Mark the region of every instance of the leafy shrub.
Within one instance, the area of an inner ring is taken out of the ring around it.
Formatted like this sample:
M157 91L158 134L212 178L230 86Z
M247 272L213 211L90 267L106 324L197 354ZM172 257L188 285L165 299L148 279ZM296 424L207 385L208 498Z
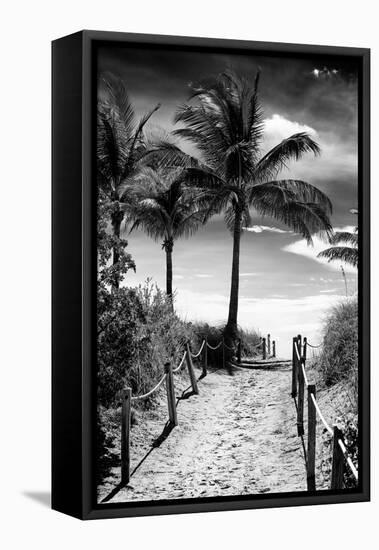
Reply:
M346 447L349 454L356 467L358 464L358 436L357 415L350 415L350 416L345 423L343 430ZM344 477L345 488L352 488L356 487L356 482L354 477L349 468L345 468Z
M261 353L261 349L258 347L261 341L261 335L254 330L249 330L239 329L238 335L241 340L241 356L251 357L255 356Z
M207 338L208 344L213 347L215 347L219 344L223 337L224 329L224 325L212 326L207 323L196 323L191 326L193 333L193 339L198 347L200 346L204 338ZM238 332L238 338L241 338L241 356L253 356L257 354L257 346L260 342L260 335L254 331L239 329ZM223 364L223 356L222 345L216 350L208 349L208 365L215 368L221 368ZM226 361L232 360L230 359L237 354L237 347L233 352L226 350L225 357Z
M119 461L119 455L114 450L113 435L109 430L109 423L104 420L104 408L99 408L98 419L96 426L96 442L97 452L96 475L97 483L99 483L110 474L111 467L118 465Z
M338 383L343 386L345 396L337 423L343 433L347 450L353 462L357 467L358 461L358 430L357 423L358 413L357 409L358 397L358 304L356 298L350 298L334 307L326 318L323 329L323 335L322 350L314 365L321 377L321 381L328 387L333 386ZM330 478L332 445L332 439L325 440L326 451L322 461L322 468L326 476ZM344 484L346 488L356 487L355 479L347 466L344 471Z
M146 393L164 373L164 363L170 361L175 365L180 359L185 342L190 338L191 332L189 328L172 310L171 302L157 286L147 280L146 284L133 289L123 288L111 291L105 290L98 295L98 396L100 404L110 408L118 405L121 392L125 387L131 387L133 394Z
M347 380L353 391L355 402L357 398L357 376L358 354L358 304L355 298L340 303L332 309L324 324L323 333L323 340L322 351L315 365L319 371L326 386L330 386L343 379Z

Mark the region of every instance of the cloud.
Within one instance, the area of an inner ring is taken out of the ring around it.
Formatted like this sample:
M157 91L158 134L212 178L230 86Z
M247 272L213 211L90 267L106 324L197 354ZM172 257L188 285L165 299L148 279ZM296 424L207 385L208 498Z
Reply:
M273 114L272 117L264 120L264 128L265 142L274 142L275 145L284 139L289 137L294 134L305 132L309 134L315 139L318 135L316 130L308 125L286 119L286 118L279 114Z
M334 293L338 292L338 289L336 288L331 288L333 289L328 289L320 290L320 293Z
M313 242L313 246L308 245L305 239L298 240L283 247L282 250L286 252L303 256L323 265L330 271L340 271L342 263L344 268L345 272L357 274L357 269L341 261L336 261L328 262L327 259L319 258L318 254L330 246L329 244L316 235L312 236ZM351 231L352 226L346 226L342 228L335 228L335 231Z
M244 230L250 232L256 233L269 232L281 233L282 234L288 233L292 233L292 231L286 230L281 229L276 227L270 226L256 225L254 225L250 227L243 227Z
M339 227L334 227L334 232L347 232L354 233L355 231L355 226L351 225L345 225L347 226Z
M253 277L261 275L261 273L257 272L242 272L244 273L240 273L240 277Z
M198 273L194 275L195 277L200 278L212 278L215 276L211 274L202 273Z
M312 183L315 177L319 180L331 181L335 180L345 184L347 180L356 185L357 171L357 141L353 130L351 136L347 139L338 135L335 130L324 125L319 131L306 123L290 120L277 113L264 120L265 131L262 147L263 151L267 152L284 140L294 134L301 132L306 132L318 143L321 149L321 156L316 158L310 153L297 161L288 163L288 169L284 168L281 173L281 177L287 177L303 179Z

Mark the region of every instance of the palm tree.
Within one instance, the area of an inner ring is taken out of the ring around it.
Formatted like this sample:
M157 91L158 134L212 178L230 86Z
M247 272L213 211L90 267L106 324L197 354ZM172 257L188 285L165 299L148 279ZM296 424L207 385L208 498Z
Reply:
M259 72L252 82L231 72L225 72L212 81L193 89L190 100L198 100L193 104L186 104L178 109L175 120L185 126L174 131L175 135L191 142L199 152L198 166L194 164L193 159L171 144L158 143L156 150L160 152L165 164L181 165L186 168L186 181L201 190L208 198L208 215L223 211L226 223L233 236L233 251L229 311L225 334L226 338L233 342L237 335L240 242L243 228L250 225L250 208L264 216L270 216L286 225L311 243L314 232L325 231L328 235L331 230L329 215L332 209L330 200L323 192L306 182L292 179L275 180L279 173L290 160L298 160L306 153L320 154L318 144L306 133L297 133L284 140L266 154L261 154L264 125L263 113L258 98Z
M108 73L101 77L100 84L101 84L98 103L97 132L97 168L98 186L108 201L112 202L111 215L111 221L113 234L117 241L120 237L121 227L124 216L124 212L120 204L120 188L133 179L138 173L146 148L143 137L143 129L153 114L161 105L156 106L138 120L128 95L125 84L120 78ZM115 245L113 249L113 265L118 263L120 256L120 247ZM119 287L119 279L116 278L115 286Z
M153 240L163 239L162 246L166 255L166 292L172 303L172 293L173 267L172 258L175 239L182 237L188 237L195 232L204 219L204 212L201 208L201 201L197 200L194 191L186 187L182 169L162 169L154 170L149 167L143 167L133 183L123 185L122 194L128 196L128 200L123 206L123 210L126 214L126 220L130 227L130 232L137 228L143 229Z
M358 228L355 228L355 232L337 232L330 237L329 241L332 246L324 250L318 254L318 257L327 259L328 262L336 260L345 262L355 267L358 267Z

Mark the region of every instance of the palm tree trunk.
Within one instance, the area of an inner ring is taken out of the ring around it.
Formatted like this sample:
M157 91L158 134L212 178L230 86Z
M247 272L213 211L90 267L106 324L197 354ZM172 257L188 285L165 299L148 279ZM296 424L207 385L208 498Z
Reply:
M173 241L170 237L164 241L164 246L166 254L166 293L170 301L173 309L172 285L173 277L172 251L173 253Z
M227 344L230 345L235 341L238 335L237 328L238 305L239 291L239 270L240 248L242 217L240 209L237 209L235 215L233 235L233 254L232 265L231 284L229 308L229 312L227 324L225 328L224 335L227 340Z
M113 234L118 240L120 237L121 229L121 225L124 215L124 213L120 209L118 205L116 209L112 214L111 221L113 230ZM114 245L113 250L113 265L117 264L119 260L120 256L120 252L118 247ZM112 286L114 288L119 288L120 278L116 275L114 283Z

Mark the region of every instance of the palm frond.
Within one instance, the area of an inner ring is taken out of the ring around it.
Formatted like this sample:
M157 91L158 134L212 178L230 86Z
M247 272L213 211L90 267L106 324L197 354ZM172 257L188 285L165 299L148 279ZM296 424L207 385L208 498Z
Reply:
M316 156L320 154L320 146L305 132L301 132L293 135L280 143L263 156L257 164L255 170L255 179L258 181L263 181L267 179L275 178L282 169L287 168L287 163L291 160L299 160L305 153L312 153Z
M126 160L126 153L127 143L122 121L120 119L117 113L110 109L99 108L97 119L97 163L98 169L103 175L109 186L116 187L121 176Z
M182 215L180 221L174 225L174 233L173 235L174 239L181 237L187 238L194 234L197 230L199 226L204 224L206 220L206 210L202 209L197 209L194 211L187 215Z
M166 139L157 139L151 138L148 144L148 148L144 156L144 162L148 164L155 164L159 169L174 168L186 168L199 165L199 160L196 158L186 153L175 143Z
M332 233L332 226L329 217L324 208L317 203L305 202L300 202L287 195L279 188L277 193L268 193L264 196L259 197L259 201L256 197L252 203L256 210L263 216L269 216L283 223L306 240L309 245L313 242L312 236L317 233L329 238Z
M220 122L218 114L214 110L210 101L206 96L199 96L200 105L184 105L178 108L175 117L175 122L180 122L185 124L187 128L174 130L173 134L179 137L189 140L196 145L207 163L211 166L217 165L225 152L230 145L230 140L223 130L223 126Z
M120 117L124 124L127 133L131 134L135 124L135 113L129 97L125 83L122 79L116 76L112 72L107 72L101 76L101 79L104 84L109 96L110 103L117 107Z
M137 125L137 127L130 141L129 148L129 152L123 175L124 178L127 177L128 172L140 158L144 155L146 149L143 145L143 151L141 155L138 150L137 152L137 148L140 143L142 138L142 134L144 127L150 119L155 112L160 108L160 104L158 104L144 115L140 120Z
M290 200L295 200L301 202L312 202L317 203L326 210L328 214L332 214L332 204L328 196L315 186L301 180L289 179L287 180L283 180L271 181L251 186L249 191L249 202L253 201L255 197L265 196L267 194L278 192L282 197L286 196Z
M260 71L258 70L255 78L253 92L249 101L249 110L247 114L248 124L247 128L248 132L248 140L254 144L254 149L257 151L262 139L264 129L263 110L260 104L258 94L258 88L260 77Z
M328 262L333 261L342 261L347 263L357 268L359 258L358 249L349 247L331 247L324 250L318 254L318 257L327 259Z
M226 187L228 187L225 181L216 173L210 169L206 168L198 167L190 167L185 170L184 176L186 181L189 186L197 187L201 189L216 190L225 190Z
M343 244L350 244L355 247L357 248L358 246L358 234L356 233L344 232L336 232L330 239L330 244L334 245Z

